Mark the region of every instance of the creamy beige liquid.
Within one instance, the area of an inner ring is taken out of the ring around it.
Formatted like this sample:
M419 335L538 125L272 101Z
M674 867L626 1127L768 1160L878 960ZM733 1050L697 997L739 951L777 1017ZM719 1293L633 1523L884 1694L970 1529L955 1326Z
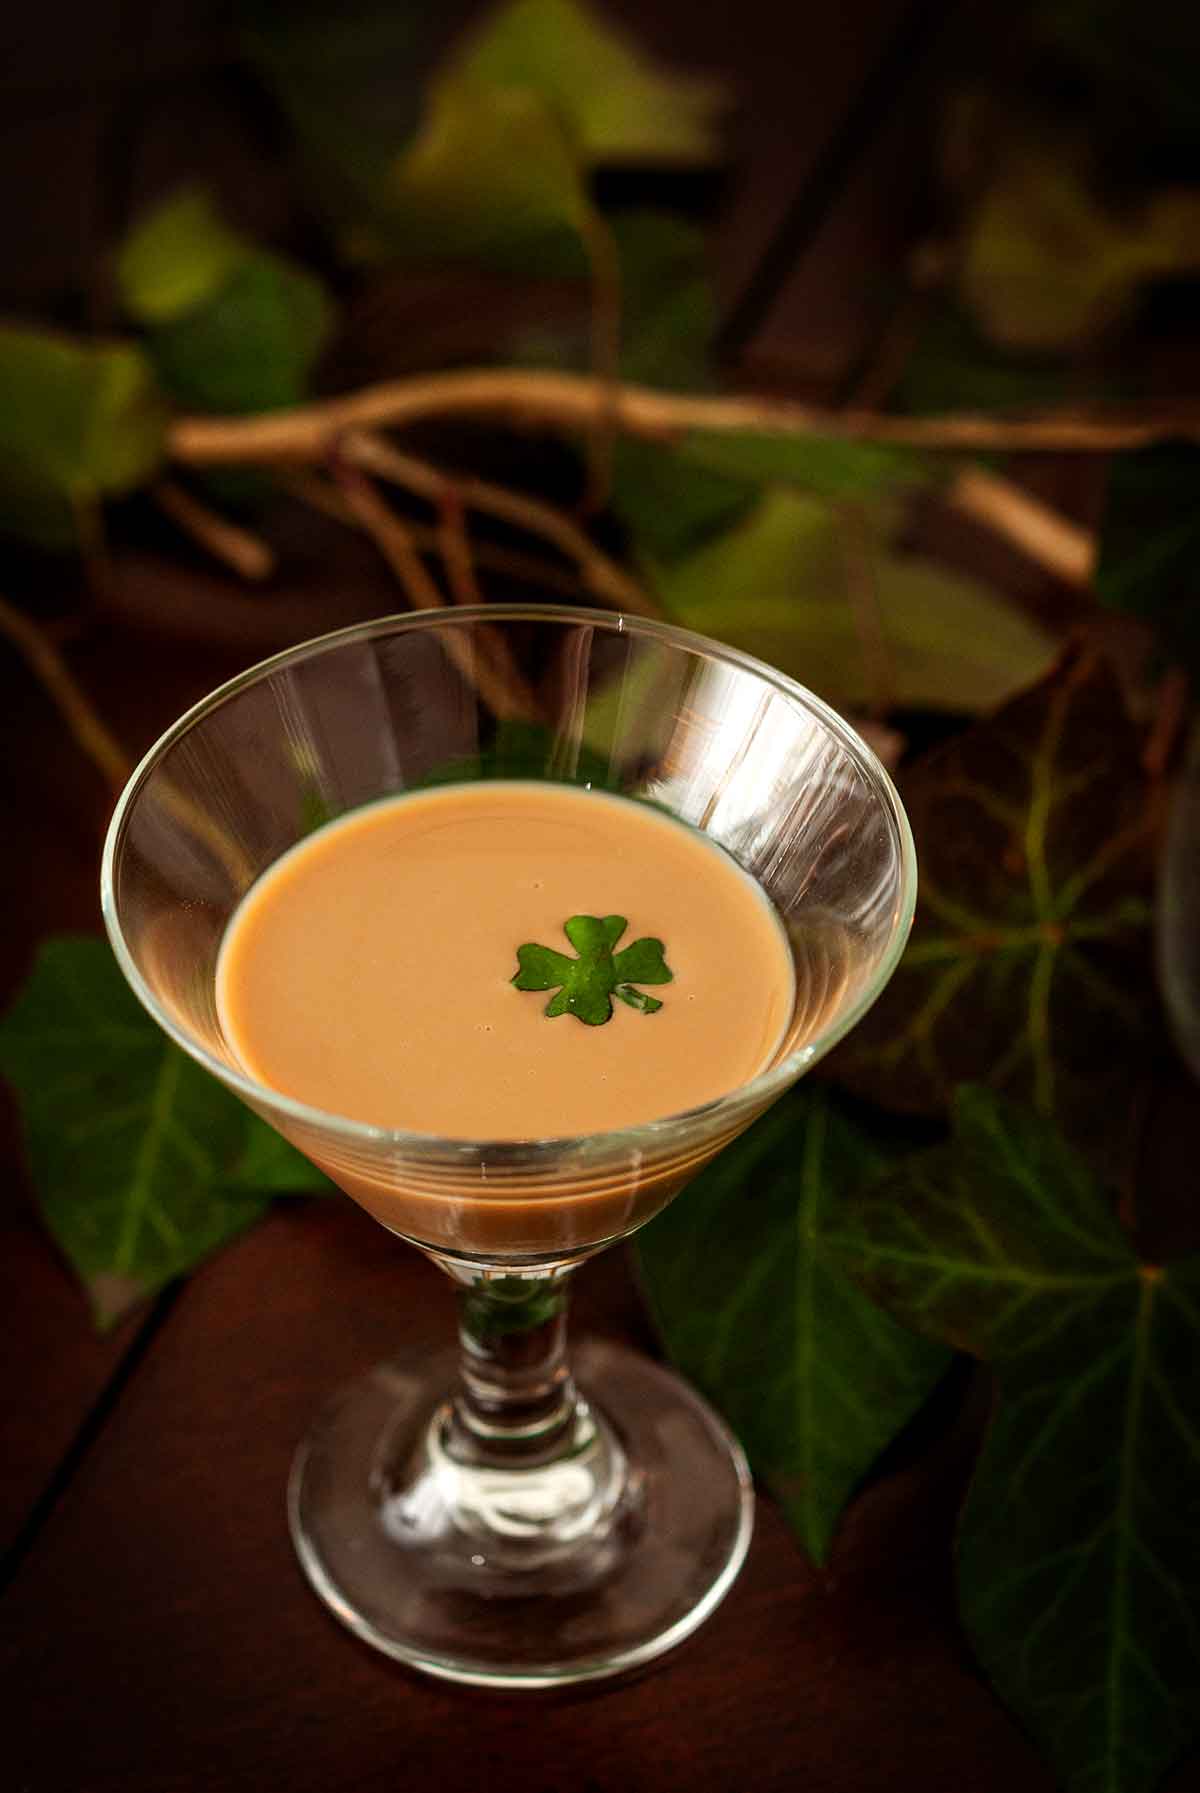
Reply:
M289 852L249 892L228 927L217 970L217 999L222 1028L238 1061L257 1080L315 1107L373 1125L467 1140L509 1141L593 1134L680 1113L738 1088L771 1062L788 1032L795 1000L792 955L777 916L752 880L704 836L643 804L551 783L497 782L445 787L381 802L328 825ZM632 1186L662 1184L655 1207L684 1179L644 1163L617 1179L568 1178L557 1191L489 1186L473 1170L462 1183L393 1169L363 1177L363 1166L328 1163L341 1184L398 1232L478 1253L503 1243L535 1252L619 1231L641 1216ZM600 1027L543 1013L553 993L514 988L518 945L532 941L573 957L562 923L579 913L628 918L617 952L645 934L660 937L674 981L645 989L664 1005L649 1016L614 1000L612 1019Z

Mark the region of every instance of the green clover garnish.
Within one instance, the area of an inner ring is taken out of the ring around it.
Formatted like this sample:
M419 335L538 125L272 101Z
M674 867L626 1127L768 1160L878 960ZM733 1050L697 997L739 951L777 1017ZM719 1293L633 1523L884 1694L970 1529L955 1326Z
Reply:
M528 942L517 949L519 970L511 982L522 991L558 990L543 1012L551 1019L569 1012L588 1025L600 1025L611 1019L613 995L644 1014L655 1013L663 1003L632 986L639 984L664 984L674 978L663 957L663 941L645 936L618 953L612 950L628 926L626 917L577 915L564 922L564 932L579 956L575 960L550 948Z

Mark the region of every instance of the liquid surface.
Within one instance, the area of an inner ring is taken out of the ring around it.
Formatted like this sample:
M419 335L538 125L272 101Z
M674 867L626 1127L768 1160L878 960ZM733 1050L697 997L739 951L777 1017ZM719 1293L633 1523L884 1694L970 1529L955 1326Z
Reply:
M295 847L253 886L229 924L217 971L217 1005L226 1037L242 1066L261 1082L323 1110L372 1124L464 1139L513 1140L583 1134L637 1124L698 1106L743 1084L773 1061L793 1013L793 961L782 926L756 885L723 851L686 826L629 800L554 784L498 781L440 788L378 803L329 825ZM513 987L517 946L532 941L574 957L562 930L565 919L580 913L628 918L617 952L644 935L661 937L674 980L646 990L664 1005L649 1016L614 1000L612 1019L600 1027L543 1013L554 991L522 992Z

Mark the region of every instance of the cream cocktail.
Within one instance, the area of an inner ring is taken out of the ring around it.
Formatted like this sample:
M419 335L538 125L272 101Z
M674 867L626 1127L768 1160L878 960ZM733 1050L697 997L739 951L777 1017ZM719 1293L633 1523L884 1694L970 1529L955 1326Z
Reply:
M293 848L253 886L228 927L217 970L217 1003L223 1031L241 1066L255 1078L306 1104L378 1127L494 1142L581 1136L650 1122L718 1100L771 1064L788 1035L794 1007L793 958L780 920L753 880L705 836L645 804L546 781L491 781L437 788L377 803L328 825ZM342 1185L393 1231L481 1256L498 1250L547 1253L616 1236L652 1213L696 1166L692 1158L617 1178L561 1177L553 1189L492 1189L477 1167L435 1189L418 1177L337 1176ZM580 913L624 918L623 947L645 936L662 938L672 981L653 991L653 1013L617 999L604 1025L584 1025L571 1013L547 1017L548 995L514 986L518 946L535 941L571 957L563 923Z

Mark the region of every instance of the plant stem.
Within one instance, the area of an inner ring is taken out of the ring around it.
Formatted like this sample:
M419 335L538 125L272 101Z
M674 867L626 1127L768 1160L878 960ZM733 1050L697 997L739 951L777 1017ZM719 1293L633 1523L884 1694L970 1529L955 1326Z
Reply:
M386 504L364 472L336 457L331 465L351 512L374 540L403 587L413 609L432 610L446 608L442 595L426 568L406 523ZM481 629L477 638L481 653L472 653L453 631L446 636L446 650L497 717L531 719L536 713L536 705L503 637L489 631L486 636Z
M150 489L151 495L158 506L171 520L210 554L246 580L259 581L269 577L275 568L275 556L270 547L255 534L221 516L176 482L168 479L159 479Z
M450 475L421 458L400 450L373 433L355 431L344 438L339 447L345 459L437 505L451 489L462 505L548 541L577 564L582 582L596 599L632 614L659 617L662 613L635 580L596 546L581 527L554 506L472 476Z
M614 394L596 377L538 370L488 369L452 372L386 382L349 394L250 418L181 417L168 432L168 450L177 461L193 465L322 458L333 439L349 431L404 426L433 417L476 416L500 419L518 427L587 431L611 406L617 428L629 434L666 443L691 431L722 433L748 432L786 437L822 436L936 450L1108 453L1171 439L1200 440L1200 407L1191 404L1140 412L1132 409L1058 410L1018 419L966 412L924 416L891 415L855 409L842 410L749 396L710 396L658 391L637 385L621 385Z
M946 498L953 509L999 535L1026 554L1028 558L1069 585L1082 589L1090 584L1094 572L1097 548L1094 533L1065 517L1012 482L981 468L965 468L951 484Z
M132 762L101 720L48 635L38 624L0 597L0 631L16 645L59 710L77 744L92 762L115 794L122 790L132 770Z

